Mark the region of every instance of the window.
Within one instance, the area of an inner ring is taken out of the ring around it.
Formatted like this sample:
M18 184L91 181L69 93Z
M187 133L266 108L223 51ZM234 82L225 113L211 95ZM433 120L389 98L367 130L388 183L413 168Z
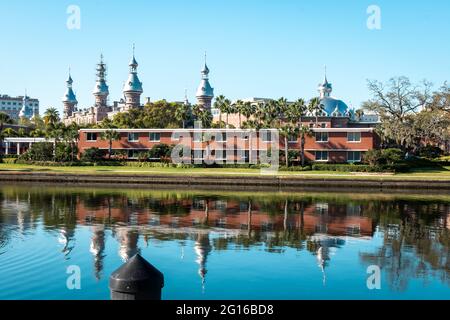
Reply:
M226 133L217 133L215 137L216 141L219 142L223 142L227 140L226 135Z
M128 141L131 142L135 142L139 140L139 134L137 133L128 133Z
M316 142L328 142L328 132L316 132Z
M349 151L347 155L347 161L350 162L360 162L361 160L361 152L359 151Z
M88 132L86 135L86 140L89 141L96 141L97 139L97 133L92 132Z
M288 137L288 141L292 143L296 143L298 140L298 136L294 134L295 135L291 135Z
M322 128L326 128L326 123L322 123L321 126Z
M348 142L360 142L361 140L361 133L359 132L348 132L347 135Z
M153 142L159 142L160 140L160 133L155 132L151 132L149 135L149 140Z
M272 133L269 131L264 131L260 134L262 134L262 141L265 142L271 142L272 140Z
M315 160L318 161L328 161L328 151L316 151L315 154Z

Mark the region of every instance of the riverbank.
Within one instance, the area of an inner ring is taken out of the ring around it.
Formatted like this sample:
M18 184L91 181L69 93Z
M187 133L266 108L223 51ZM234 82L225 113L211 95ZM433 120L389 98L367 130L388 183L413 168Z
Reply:
M330 189L337 189L341 188L352 189L392 190L396 189L413 190L450 190L450 172L418 172L407 174L388 175L384 174L340 173L332 172L280 172L275 175L261 175L260 170L244 169L191 169L161 168L125 170L121 168L107 167L53 167L13 166L1 164L0 169L0 182L34 182L80 184L107 184L149 186L166 186L216 188L226 189L241 188L257 188L283 190L290 190L299 188Z

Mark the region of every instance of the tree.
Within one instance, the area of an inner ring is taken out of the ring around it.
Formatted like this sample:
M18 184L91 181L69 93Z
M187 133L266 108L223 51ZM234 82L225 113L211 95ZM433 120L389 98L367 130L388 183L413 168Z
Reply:
M307 109L310 114L315 115L316 123L316 128L318 124L318 118L324 111L324 106L321 102L320 98L316 97L313 97L309 102Z
M298 127L293 125L290 123L283 125L280 130L280 132L284 139L284 150L286 167L289 167L289 158L288 151L289 137L298 134Z
M4 137L3 133L4 125L7 124L12 124L13 122L13 121L8 114L0 112L0 147L3 145L3 141Z
M229 123L228 120L228 116L231 111L230 105L231 107L231 101L227 99L224 95L219 95L216 99L214 103L214 108L218 109L220 113L219 114L219 122L221 126L222 124L222 114L225 113L226 115L226 127L228 128Z
M17 137L18 135L18 131L17 133L14 129L10 128L7 128L2 131L2 136L6 138L7 137Z
M181 124L182 128L184 128L186 127L186 123L190 120L191 117L190 112L190 105L179 103L176 105L175 112L175 118L177 122Z
M193 113L196 119L196 120L201 122L203 127L205 128L209 128L211 127L212 119L213 119L212 115L210 111L203 108L202 106L198 105L194 105L193 108Z
M66 127L63 134L64 136L65 141L69 143L70 149L70 158L72 162L74 161L74 157L75 145L79 138L78 126L74 123L72 123L72 124Z
M309 126L301 125L301 126L299 129L300 140L300 144L301 148L300 147L301 162L302 168L305 164L305 147L306 137L308 136L312 136L313 132Z
M94 163L102 161L105 155L105 151L98 148L93 147L85 150L81 157L81 160L87 162L92 162Z
M52 126L54 127L60 120L59 113L56 108L50 107L45 111L43 119L46 126Z
M406 76L391 78L386 84L375 80L368 80L368 87L373 96L371 100L363 103L363 108L369 110L377 112L382 118L393 118L403 123L404 118L411 113L415 113L422 109L429 107L432 101L431 92L431 83L424 81L421 84L417 85L412 84Z
M113 141L119 140L120 139L120 135L116 130L110 129L105 131L101 134L101 139L104 140L108 141L109 144L108 159L111 159L112 153L112 147Z
M239 121L239 128L241 128L242 124L241 120L241 116L244 111L244 102L241 100L237 100L235 104L234 102L234 106L233 109L238 113Z
M246 121L250 121L251 116L255 114L256 110L256 106L250 102L245 102L242 109L242 113L246 119Z

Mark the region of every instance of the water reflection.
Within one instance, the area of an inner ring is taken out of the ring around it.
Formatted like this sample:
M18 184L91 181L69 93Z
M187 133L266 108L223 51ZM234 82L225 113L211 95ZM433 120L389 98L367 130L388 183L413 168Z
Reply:
M106 239L114 239L118 245L117 255L124 261L141 251L140 240L177 241L181 247L181 259L185 258L186 243L192 241L199 280L204 291L207 281L209 256L214 252L243 249L248 250L262 245L265 251L280 255L289 249L308 252L314 257L322 275L323 286L327 285L327 271L333 263L333 256L351 241L372 241L375 235L379 234L383 240L378 244L363 246L359 253L360 263L367 266L373 264L380 265L392 290L405 291L411 279L436 280L449 285L450 266L449 253L450 199L444 196L440 197L331 194L266 194L187 192L183 191L129 191L71 188L4 186L0 188L0 256L8 249L10 242L20 236L33 234L39 226L43 226L45 232L57 236L64 259L70 259L72 252L77 245L77 229L87 227L90 234L90 244L89 251L92 256L92 269L96 280L109 276L103 273Z

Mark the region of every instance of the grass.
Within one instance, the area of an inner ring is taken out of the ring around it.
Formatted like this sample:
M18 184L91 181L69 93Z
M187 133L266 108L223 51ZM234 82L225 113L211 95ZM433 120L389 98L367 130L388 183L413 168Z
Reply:
M0 172L39 172L57 174L87 174L91 175L114 174L141 175L186 175L190 176L195 175L206 176L210 175L217 176L261 176L261 171L257 169L219 168L191 168L187 169L181 168L152 168L103 166L81 167L62 167L13 164L2 164L0 166ZM401 180L417 179L418 180L450 180L450 167L444 167L440 168L428 168L416 169L409 173L389 174L359 173L320 171L291 172L279 171L276 175L282 177L296 177L305 179L322 178L326 178L374 180L392 179Z

